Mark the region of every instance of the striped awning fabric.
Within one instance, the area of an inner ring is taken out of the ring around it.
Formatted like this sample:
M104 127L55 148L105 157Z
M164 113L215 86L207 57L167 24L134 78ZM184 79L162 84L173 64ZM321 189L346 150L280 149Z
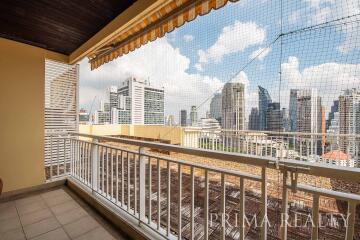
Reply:
M208 13L213 9L218 9L224 6L229 2L236 2L240 0L172 0L161 8L135 24L125 32L120 33L109 41L106 45L94 52L88 56L90 61L92 70L97 68L100 66L134 50L149 42L157 39L172 31L176 28L181 26L185 23L193 20L198 16L204 15Z

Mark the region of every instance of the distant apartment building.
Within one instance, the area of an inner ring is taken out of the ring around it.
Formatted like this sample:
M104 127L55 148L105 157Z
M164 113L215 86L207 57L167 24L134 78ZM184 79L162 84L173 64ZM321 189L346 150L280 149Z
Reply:
M210 105L210 117L215 119L219 122L221 123L222 113L222 97L221 93L216 93L211 100Z
M181 110L180 113L179 119L180 125L184 127L185 126L187 126L187 111L185 110Z
M241 130L245 129L245 87L243 83L237 82L229 82L224 85L222 92L222 126L224 129Z
M341 150L353 156L359 151L359 146L358 139L351 135L360 134L360 89L346 89L339 97L339 134L346 134L351 136L341 136L339 145Z
M258 86L258 100L259 108L258 106L259 112L259 130L266 130L267 126L267 109L269 105L272 101L270 95L266 89L260 86Z
M121 83L120 86L109 88L110 103L109 106L111 109L111 116L110 114L111 123L117 124L162 125L164 124L164 89L151 86L149 82L145 80L134 78L136 77L130 77Z
M204 130L216 130L221 128L221 126L217 120L213 118L201 118L198 122L197 127L198 127Z
M297 95L299 90L297 89L291 89L290 92L289 109L289 129L292 133L293 132L297 131Z
M109 124L111 123L110 118L110 112L100 111L95 111L94 116L94 124Z
M259 113L258 108L254 107L256 108L252 108L249 116L248 125L248 129L251 130L258 130L260 129L259 124Z
M309 135L302 137L301 141L297 146L302 146L301 151L302 155L306 155L317 154L321 149L321 137L315 135L322 132L322 110L321 99L318 95L317 89L300 89L297 94L297 132L305 133L309 133Z
M266 117L267 121L266 130L269 131L276 131L278 132L283 131L283 125L282 112L280 108L280 103L276 102L273 102L268 104Z
M197 107L195 106L191 106L190 117L190 123L193 127L194 126L197 124L198 118L197 111Z
M340 132L340 113L338 112L334 112L333 117L331 121L327 130L327 140L329 144L329 148L330 150L334 150L339 149L339 136L338 136Z

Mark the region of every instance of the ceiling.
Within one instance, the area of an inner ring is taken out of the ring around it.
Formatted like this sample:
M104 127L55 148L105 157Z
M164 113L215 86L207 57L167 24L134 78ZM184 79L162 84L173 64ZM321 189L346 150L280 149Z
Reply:
M9 39L25 43L60 53L68 55L79 47L104 27L117 16L132 5L137 0L38 0L34 1L24 0L1 0L0 9L0 37Z

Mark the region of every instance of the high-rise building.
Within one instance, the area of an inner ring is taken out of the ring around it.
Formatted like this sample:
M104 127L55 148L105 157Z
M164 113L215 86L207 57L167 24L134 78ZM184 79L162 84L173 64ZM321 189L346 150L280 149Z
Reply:
M283 131L288 132L290 131L290 122L289 113L288 109L284 108L282 108L281 115L282 121L282 125Z
M194 126L196 125L198 120L197 111L197 107L195 106L191 106L190 117L190 123L193 127Z
M187 125L187 111L185 110L181 110L180 113L179 119L180 125L184 127L185 126Z
M130 124L139 124L164 125L164 89L151 86L149 82L145 80L134 78L136 77L130 77L121 83L121 84L118 88L118 109L124 109L124 105L126 111L130 111ZM127 112L123 112L124 119L128 114ZM128 108L126 107L128 103L130 103Z
M251 130L259 130L259 112L257 107L253 108L252 107L249 117L248 129Z
M115 86L110 86L107 90L108 98L109 96L109 102L110 110L112 113L114 108L116 110L118 106L118 100L117 87ZM110 121L113 123L117 123L117 119L115 119L113 118L113 114L110 114Z
M222 109L222 97L221 93L216 93L211 100L210 105L210 117L216 119L221 125Z
M222 126L224 129L241 130L245 129L245 87L243 83L237 82L229 82L224 85L222 92Z
M328 130L331 124L332 119L334 119L334 116L335 112L339 112L339 100L334 100L333 102L333 106L332 104L331 109L328 115L328 119L326 121L326 130Z
M302 155L307 154L305 155L317 154L321 148L321 138L314 134L321 133L322 129L322 118L321 99L318 95L317 89L300 89L297 94L297 132L305 133L309 133L309 135L305 135L302 139L302 143L299 143L298 146L302 145L301 153Z
M266 120L267 114L267 110L269 103L273 102L272 101L267 89L264 88L260 86L258 86L258 100L259 108L258 106L259 112L259 129L261 130L265 130L267 127L267 118Z
M267 123L266 130L269 131L276 131L278 132L283 131L283 125L282 112L280 108L280 103L277 102L273 102L268 104L266 118L267 119Z
M327 135L327 140L329 143L329 148L335 150L337 150L339 147L339 136L338 136L340 132L340 113L335 111L332 119L327 130L328 136Z
M293 132L297 131L297 95L299 90L297 89L291 89L290 92L289 109L289 117L290 131Z
M360 133L360 89L346 89L339 97L339 130L340 134L345 134L352 135ZM341 136L339 144L341 150L353 156L359 149L359 143L355 141L354 136Z
M166 118L166 125L171 126L175 126L175 119L174 115L168 115Z
M94 116L94 124L109 124L111 123L110 118L110 112L102 111L95 111Z
M80 109L79 112L79 122L82 123L88 123L90 120L90 116L88 112L84 109Z

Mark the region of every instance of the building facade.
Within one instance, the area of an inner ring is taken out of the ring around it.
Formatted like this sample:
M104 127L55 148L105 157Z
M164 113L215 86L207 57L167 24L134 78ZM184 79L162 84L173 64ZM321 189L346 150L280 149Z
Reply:
M258 108L254 107L256 108L252 108L250 113L249 118L248 129L251 130L260 130L259 125L259 113Z
M197 124L198 118L197 111L197 107L195 106L191 106L190 117L190 122L191 126L195 126Z
M259 108L258 106L259 112L259 130L266 130L267 126L267 110L269 103L273 102L272 101L270 95L266 89L260 86L258 86L258 100Z
M186 125L187 127L187 111L183 109L183 110L180 111L179 121L181 126L185 127Z
M210 107L210 117L216 119L221 125L222 111L222 97L221 93L216 93L211 100Z
M291 132L293 132L297 131L297 95L299 90L297 89L290 89L290 93L289 108L289 127Z
M245 130L245 87L243 83L235 82L229 82L224 85L222 92L222 126L224 129L239 130Z
M283 131L283 124L282 113L280 107L280 103L276 102L273 102L268 104L266 117L267 121L266 128L267 131L275 131L280 132L278 131Z

